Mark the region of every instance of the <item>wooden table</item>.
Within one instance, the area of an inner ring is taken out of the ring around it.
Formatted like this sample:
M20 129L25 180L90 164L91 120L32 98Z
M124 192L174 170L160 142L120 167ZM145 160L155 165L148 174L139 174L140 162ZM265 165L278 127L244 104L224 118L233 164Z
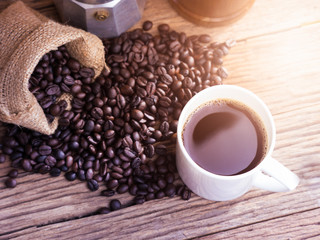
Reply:
M285 193L275 193L254 189L236 200L224 202L212 202L193 195L189 201L184 201L177 197L146 202L142 205L131 206L105 215L91 215L98 207L106 206L110 200L102 196L97 192L89 192L82 182L69 183L61 176L53 179L47 175L29 174L21 173L18 179L19 185L13 189L5 189L3 183L9 168L8 162L0 166L0 239L16 238L23 239L175 239L197 238L212 239L320 239L320 110L320 6L318 0L271 0L267 1L257 0L245 17L233 24L225 27L207 28L196 26L180 17L171 7L167 1L154 1L148 0L142 20L134 26L139 28L144 20L151 19L156 27L159 23L168 23L178 31L183 31L190 35L195 34L208 33L217 41L224 41L230 38L236 39L238 43L224 60L224 65L231 75L224 83L242 86L254 92L266 102L274 117L277 130L277 141L273 156L298 175L301 179L300 185L293 191ZM58 19L55 8L51 0L36 1L32 0L24 0L26 4L54 19ZM124 202L132 197L124 194L115 196ZM10 1L0 1L1 11Z

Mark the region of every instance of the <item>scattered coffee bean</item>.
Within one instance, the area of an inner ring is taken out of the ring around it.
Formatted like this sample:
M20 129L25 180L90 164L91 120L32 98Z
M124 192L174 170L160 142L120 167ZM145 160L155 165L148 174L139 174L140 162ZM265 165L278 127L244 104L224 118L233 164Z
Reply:
M103 190L101 193L102 196L105 196L110 197L114 195L115 193L115 191L111 190Z
M9 171L8 176L11 178L17 178L18 174L18 170L17 169L13 169Z
M86 183L88 184L88 188L92 191L95 191L99 189L99 185L97 181L93 179L91 179Z
M110 201L110 209L113 211L117 210L121 208L121 202L118 200L116 199L114 199Z
M100 208L98 212L100 213L98 214L106 214L111 212L111 210L110 209L106 207L101 207L103 208Z
M153 27L153 23L150 21L145 21L143 24L143 29L144 31L148 31Z
M5 182L6 187L8 188L12 188L16 187L17 184L16 179L12 178L8 178Z

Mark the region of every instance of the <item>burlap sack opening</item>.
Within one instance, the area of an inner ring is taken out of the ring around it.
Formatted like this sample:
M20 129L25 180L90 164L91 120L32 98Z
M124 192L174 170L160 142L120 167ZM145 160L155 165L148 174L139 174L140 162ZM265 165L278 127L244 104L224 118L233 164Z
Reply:
M28 81L34 69L43 55L52 50L56 50L60 45L66 45L71 56L79 61L84 66L93 68L97 77L105 66L104 48L100 39L94 35L79 29L57 23L49 19L29 8L19 1L11 5L0 14L0 110L0 120L8 123L12 123L46 134L52 134L56 130L58 123L58 118L49 124L41 107L34 96L28 89ZM62 96L63 99L70 99L70 96Z

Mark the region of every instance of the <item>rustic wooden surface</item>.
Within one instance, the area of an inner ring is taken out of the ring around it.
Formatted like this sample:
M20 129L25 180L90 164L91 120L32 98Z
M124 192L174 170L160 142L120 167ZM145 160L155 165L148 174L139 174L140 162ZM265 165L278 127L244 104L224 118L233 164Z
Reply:
M301 183L296 190L286 193L273 193L255 189L236 200L224 202L212 202L193 195L189 201L183 201L177 198L150 201L142 205L128 207L106 215L91 214L99 207L108 205L109 200L95 192L89 192L83 183L78 182L70 184L63 177L51 178L47 175L33 175L21 173L18 179L19 185L14 189L5 189L3 183L9 167L8 162L0 166L0 239L14 238L19 239L182 239L190 238L217 239L320 239L320 106L320 6L318 0L273 0L267 1L257 0L246 16L232 25L216 28L198 27L180 17L165 0L148 0L142 20L134 26L139 28L144 20L153 20L155 27L160 23L168 23L178 31L183 31L190 35L194 34L209 33L217 41L224 41L230 38L236 39L238 43L224 60L224 65L231 75L224 83L242 86L254 92L264 100L269 107L274 117L277 129L277 141L273 156L293 171L301 178ZM52 18L58 20L55 8L51 0L24 0L26 4ZM125 204L131 197L125 194L116 196ZM0 11L13 1L1 0Z

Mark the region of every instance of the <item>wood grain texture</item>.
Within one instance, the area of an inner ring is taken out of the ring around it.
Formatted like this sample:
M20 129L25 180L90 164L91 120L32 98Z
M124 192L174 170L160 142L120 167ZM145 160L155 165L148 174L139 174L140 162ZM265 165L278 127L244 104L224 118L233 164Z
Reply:
M224 83L242 86L254 92L266 102L274 117L277 130L276 147L273 156L294 172L302 179L297 189L288 193L273 193L254 189L238 199L226 202L213 202L194 196L188 201L183 201L178 198L155 200L142 205L130 206L106 215L94 215L98 208L107 205L112 198L101 197L98 192L90 192L82 182L76 181L71 183L66 181L63 176L52 178L47 175L20 173L18 180L19 185L14 189L4 189L3 183L9 168L9 162L0 165L0 239L14 238L19 239L120 239L181 239L202 237L206 239L261 239L261 235L267 239L302 239L319 237L320 185L320 138L320 106L320 56L320 9L316 0L257 1L247 15L233 25L210 29L196 26L186 21L173 11L167 1L154 1L148 0L143 18L135 27L139 27L144 20L148 19L154 22L153 34L158 24L166 22L178 31L184 31L189 35L209 32L216 41L224 41L229 38L235 38L238 43L224 60L224 64L230 75ZM25 0L28 5L57 20L54 6L50 0L38 1ZM121 202L129 205L132 197L126 194L116 196ZM0 10L4 8L9 1L0 1Z
M264 222L260 222L247 226L230 230L199 238L197 238L202 240L209 239L217 239L215 240L232 238L233 239L258 239L262 237L267 240L270 239L319 239L320 235L320 220L318 216L320 215L320 208L308 211L290 215L280 218L272 219L268 221ZM314 222L310 221L310 218L318 219L318 222ZM285 222L288 224L283 224Z

